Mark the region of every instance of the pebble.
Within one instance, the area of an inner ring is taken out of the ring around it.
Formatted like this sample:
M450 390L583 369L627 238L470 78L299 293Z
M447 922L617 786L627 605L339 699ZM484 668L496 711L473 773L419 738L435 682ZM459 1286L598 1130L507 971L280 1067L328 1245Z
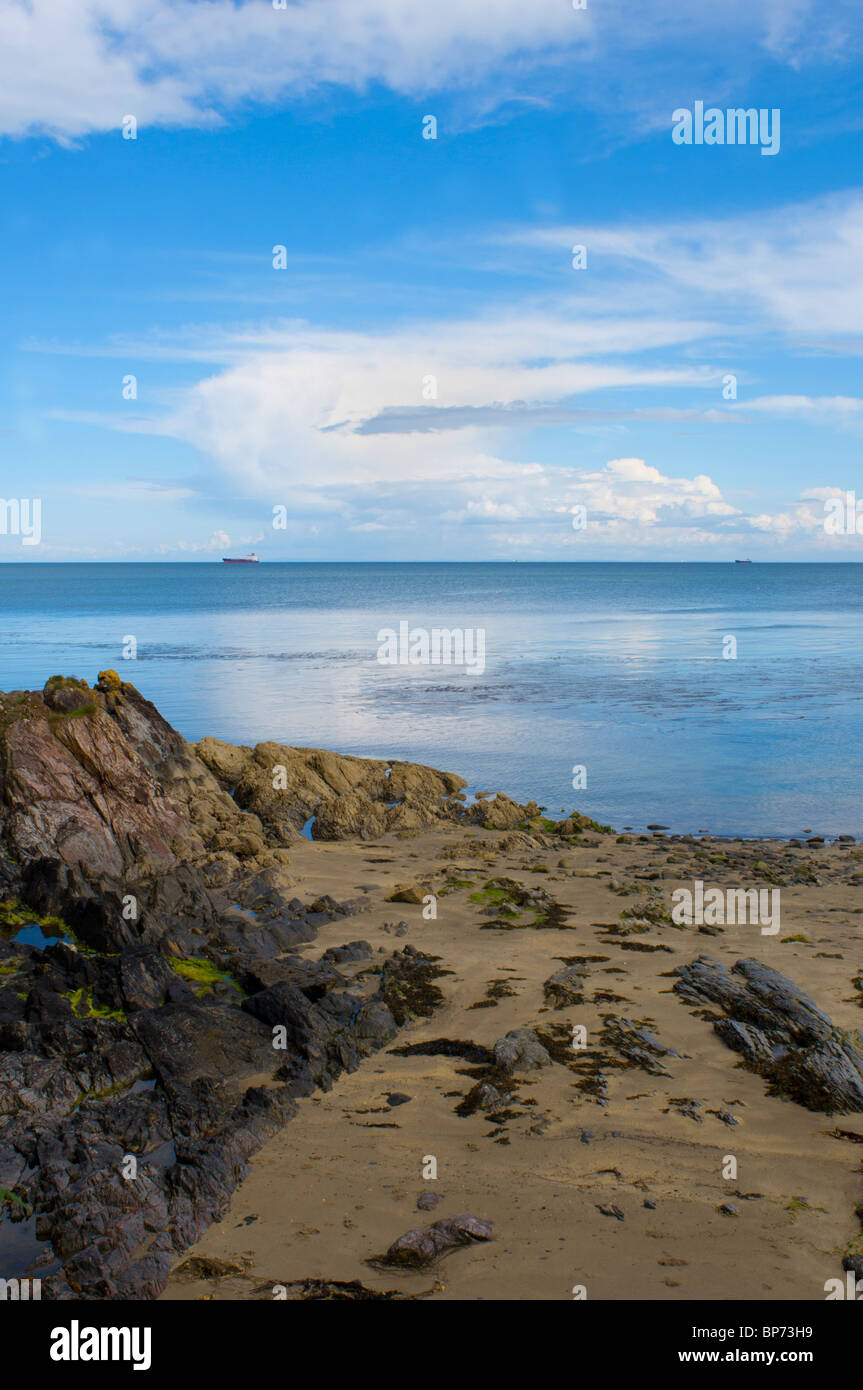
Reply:
M607 1204L603 1205L597 1205L597 1208L603 1216L613 1217L621 1222L625 1219L624 1214L620 1208L613 1204Z

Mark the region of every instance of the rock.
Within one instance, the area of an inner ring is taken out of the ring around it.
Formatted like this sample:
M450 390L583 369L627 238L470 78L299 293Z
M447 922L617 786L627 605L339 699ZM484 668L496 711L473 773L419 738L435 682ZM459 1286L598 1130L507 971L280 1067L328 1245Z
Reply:
M137 948L125 952L120 963L120 987L127 1012L133 1013L141 1009L157 1009L169 1002L179 1002L185 998L192 999L191 992L160 954L154 948Z
M585 984L588 968L586 964L580 963L565 966L555 972L544 982L543 989L544 996L555 1010L582 1003Z
M439 1194L431 1191L425 1191L420 1193L417 1199L416 1204L417 1209L425 1211L433 1210L439 1205L441 1198Z
M499 1071L505 1074L538 1069L551 1064L551 1056L532 1031L525 1029L517 1029L510 1032L496 1043L493 1050L494 1064Z
M331 947L323 952L321 959L325 961L330 961L336 964L343 964L372 959L372 952L369 942L358 940L339 947Z
M298 840L303 826L313 817L311 833L314 840L332 840L352 837L371 839L387 831L423 828L443 821L460 819L464 811L456 798L466 783L462 778L417 764L359 758L315 749L301 749L269 742L250 748L235 748L213 739L204 739L194 749L201 761L231 794L242 809L257 814L266 832L284 844Z
M508 830L517 828L525 821L527 808L516 803L502 793L498 793L492 800L479 800L466 810L465 819L474 824L480 825L487 829Z
M420 1269L432 1265L443 1256L460 1247L493 1238L493 1224L470 1215L459 1215L443 1219L426 1228L417 1228L406 1233L391 1245L384 1256L375 1257L370 1263L386 1266Z
M714 1029L729 1047L742 1054L749 1065L770 1081L777 1092L814 1111L843 1113L863 1111L863 1041L858 1033L836 1029L827 1015L789 979L752 958L738 960L731 971L709 957L700 957L689 965L678 968L674 991L688 1001L717 1003L726 1015L714 1022Z
M603 1205L596 1205L601 1214L608 1217L612 1217L622 1222L625 1219L624 1214L620 1208L613 1204L607 1204Z
M319 962L289 954L293 946L314 940L316 924L353 910L327 896L304 906L284 866L299 828L321 802L361 797L356 824L388 823L391 801L406 797L405 819L456 820L463 812L450 799L463 783L443 772L270 745L238 749L211 739L191 747L133 687L108 670L93 688L72 678L53 678L42 691L0 695L0 898L24 924L39 924L58 944L44 948L5 942L0 991L0 1182L19 1193L36 1215L38 1239L51 1245L58 1265L42 1282L46 1299L150 1299L159 1296L177 1255L222 1215L251 1155L297 1111L293 1097L331 1086L335 1077L393 1038L399 1019L430 1015L441 999L435 961L409 948L386 961L380 978L360 970L351 988L337 966L372 959L367 941L331 948ZM130 1152L140 1156L137 1182L122 1179L121 1161ZM274 790L272 766L287 763L287 794ZM273 1048L273 1026L285 1027L286 1048Z
M386 902L400 902L421 905L426 894L421 886L414 884L402 884L396 886L394 890L387 895Z
M391 1107L397 1107L410 1102L412 1097L404 1093L397 1092L388 1094L386 1098L387 1105Z
M250 1261L242 1259L225 1260L207 1256L196 1256L188 1259L179 1266L175 1276L183 1282L206 1280L212 1280L246 1274Z
M667 1076L668 1072L664 1064L666 1059L681 1055L674 1049L666 1046L644 1026L623 1017L609 1014L604 1016L601 1037L602 1044L612 1048L630 1065L652 1075Z
M475 1084L462 1099L456 1107L456 1113L462 1117L474 1114L478 1111L493 1113L503 1108L509 1100L512 1093L502 1086L497 1086L487 1080L479 1080Z

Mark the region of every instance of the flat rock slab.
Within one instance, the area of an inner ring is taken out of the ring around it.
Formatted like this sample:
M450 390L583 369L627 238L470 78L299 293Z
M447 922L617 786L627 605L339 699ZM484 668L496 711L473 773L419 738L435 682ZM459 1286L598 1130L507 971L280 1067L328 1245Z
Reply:
M740 959L729 972L723 965L705 955L678 969L674 991L689 1002L710 1002L722 1008L725 1016L713 1020L714 1029L728 1046L742 1055L748 1065L769 1081L776 1092L816 1112L839 1113L863 1111L863 1043L858 1032L845 1032L835 1027L829 1017L793 981L753 959Z

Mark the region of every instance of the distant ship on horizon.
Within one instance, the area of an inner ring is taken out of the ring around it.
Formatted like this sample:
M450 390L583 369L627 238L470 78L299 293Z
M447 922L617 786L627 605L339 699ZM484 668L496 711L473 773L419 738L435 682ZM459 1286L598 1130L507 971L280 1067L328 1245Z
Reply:
M753 562L749 559L737 559L733 562L736 564L750 564Z
M259 559L256 554L253 552L244 557L222 557L222 563L229 564L251 564L260 563Z

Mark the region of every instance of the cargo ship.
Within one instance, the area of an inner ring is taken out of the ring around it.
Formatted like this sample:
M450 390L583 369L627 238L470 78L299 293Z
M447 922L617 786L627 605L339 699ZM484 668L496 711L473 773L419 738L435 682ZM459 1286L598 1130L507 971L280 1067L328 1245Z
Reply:
M228 564L251 564L260 563L259 559L255 553L251 553L243 557L232 558L230 557L223 557L221 562Z

